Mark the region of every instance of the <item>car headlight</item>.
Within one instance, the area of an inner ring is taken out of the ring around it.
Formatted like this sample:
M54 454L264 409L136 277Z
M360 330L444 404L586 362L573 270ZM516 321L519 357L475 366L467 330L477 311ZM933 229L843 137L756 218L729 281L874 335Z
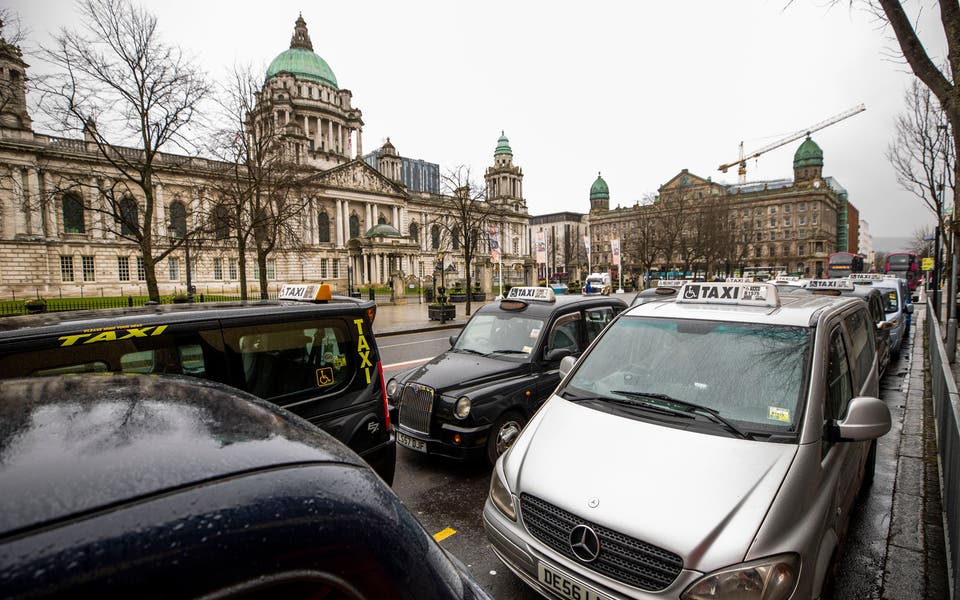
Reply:
M386 392L388 397L392 399L394 398L399 390L399 384L395 378L391 378L388 382L386 386Z
M471 401L469 397L465 396L462 396L456 400L454 411L454 415L459 419L465 419L470 414L471 406Z
M682 600L700 600L732 598L739 600L781 600L790 596L796 586L800 563L798 554L783 554L745 563L708 574L689 587L681 596Z
M499 469L494 468L491 476L490 493L490 497L496 507L507 517L513 521L516 521L516 512L513 497L502 478Z

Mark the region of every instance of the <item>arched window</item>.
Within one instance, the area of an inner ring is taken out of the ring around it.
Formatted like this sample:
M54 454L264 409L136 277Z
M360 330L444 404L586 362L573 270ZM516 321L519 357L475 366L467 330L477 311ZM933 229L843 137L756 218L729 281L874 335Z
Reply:
M132 197L126 196L119 201L120 234L123 236L130 236L139 231L138 208L136 201Z
M330 242L330 222L329 217L325 212L321 212L318 216L318 230L319 242Z
M350 216L349 224L350 236L352 238L356 238L360 236L360 224L359 217L355 214Z
M228 209L223 204L219 204L214 207L213 214L213 226L215 239L220 240L228 239L230 235L230 217Z
M409 235L414 242L419 242L419 228L417 223L411 223L409 229Z
M457 225L452 231L452 247L454 251L460 249L460 229Z
M440 229L438 225L433 225L431 229L431 248L434 250L439 250L440 246Z
M388 222L387 221L384 215L382 213L380 214L379 214L377 222L379 223L377 224L385 224Z
M173 201L169 207L170 219L170 224L176 237L183 238L186 236L187 229L186 218L186 210L184 204L179 201Z
M77 234L85 232L84 213L84 209L81 196L73 191L63 195L62 202L64 233L68 233Z

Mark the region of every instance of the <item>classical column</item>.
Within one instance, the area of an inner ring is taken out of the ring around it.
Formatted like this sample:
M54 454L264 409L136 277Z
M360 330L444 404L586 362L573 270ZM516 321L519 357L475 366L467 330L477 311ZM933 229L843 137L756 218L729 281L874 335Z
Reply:
M27 204L29 201L29 197L27 193L27 169L11 169L11 175L14 182L13 188L13 199L16 225L15 230L15 235L28 235L29 229Z
M402 224L400 218L400 211L398 206L394 205L392 212L393 212L392 217L392 222L395 228L402 232Z
M154 189L154 231L156 236L167 236L169 223L166 218L166 207L164 190L162 184L155 184Z
M335 199L335 204L334 225L336 236L336 247L341 249L344 245L343 226L343 205L342 207L343 201L340 199Z
M362 128L357 128L356 131L357 137L356 150L357 154L356 155L358 158L362 156Z
M26 171L26 175L24 183L26 184L25 197L28 203L28 232L32 235L43 235L41 208L41 200L39 192L39 177L36 169L30 169Z
M42 198L42 203L45 225L44 229L45 237L52 239L58 238L61 231L58 223L56 207L56 198L50 193L53 189L53 184L51 175L45 171L42 175L40 194L40 198Z
M343 209L341 221L342 223L342 233L344 242L344 246L350 238L350 226L349 222L350 216L350 204L348 200L342 200Z

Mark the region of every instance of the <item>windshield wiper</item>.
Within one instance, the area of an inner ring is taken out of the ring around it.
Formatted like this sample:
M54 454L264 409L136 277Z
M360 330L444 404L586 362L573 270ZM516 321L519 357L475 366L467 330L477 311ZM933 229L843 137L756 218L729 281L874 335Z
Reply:
M497 349L499 350L494 350L489 353L494 354L498 353L503 354L528 354L528 352L522 350L510 349Z
M486 356L486 353L470 348L457 348L457 350L462 352L474 354L482 356Z
M690 414L691 412L703 415L715 423L722 425L741 439L754 440L753 436L735 426L727 419L721 416L719 412L714 409L669 396L667 394L647 392L638 392L622 390L613 390L612 393L620 394L628 397L642 400L646 398L661 400L687 408L686 410L660 404L651 404L654 406L671 410L681 413Z

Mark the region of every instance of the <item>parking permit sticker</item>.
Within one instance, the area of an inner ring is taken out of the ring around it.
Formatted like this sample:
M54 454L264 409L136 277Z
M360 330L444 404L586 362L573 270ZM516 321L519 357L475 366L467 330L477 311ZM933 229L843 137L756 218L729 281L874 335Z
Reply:
M540 333L540 328L535 328L530 331L529 337L533 339L539 337Z
M790 413L789 409L782 408L778 407L770 406L768 408L768 420L774 420L784 422L790 422Z

